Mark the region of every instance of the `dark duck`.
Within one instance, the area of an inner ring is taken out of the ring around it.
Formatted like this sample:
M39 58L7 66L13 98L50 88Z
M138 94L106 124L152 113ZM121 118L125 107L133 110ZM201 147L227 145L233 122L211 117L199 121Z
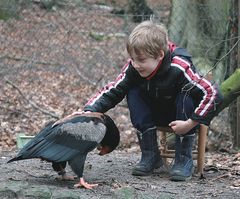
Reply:
M54 170L64 179L74 179L70 176L67 176L65 170L67 162L73 171L79 178L79 183L74 185L74 187L80 187L82 186L88 189L91 189L98 184L90 184L85 181L83 177L84 164L88 153L96 148L100 151L98 155L104 155L113 151L118 146L120 139L119 131L113 120L108 115L100 113L84 113L86 114L76 115L60 123L50 123L44 128L30 141L24 146L16 156L8 161L8 163L15 161L27 159L38 158L51 162Z

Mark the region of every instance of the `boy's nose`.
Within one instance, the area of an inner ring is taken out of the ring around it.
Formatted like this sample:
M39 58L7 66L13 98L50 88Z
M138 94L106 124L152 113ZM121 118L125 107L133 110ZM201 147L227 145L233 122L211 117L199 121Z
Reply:
M133 66L135 69L139 69L141 67L135 62L133 62Z

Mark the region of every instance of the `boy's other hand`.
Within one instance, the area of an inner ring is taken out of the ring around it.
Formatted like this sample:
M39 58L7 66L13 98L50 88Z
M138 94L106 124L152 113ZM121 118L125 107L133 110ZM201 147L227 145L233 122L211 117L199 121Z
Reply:
M63 118L56 121L52 126L52 127L56 126L56 125L64 122L68 120L77 115L81 115L85 113L90 113L90 111L83 111L79 110L79 111L74 112L71 114Z
M176 134L181 135L183 135L190 131L190 130L198 124L199 123L190 119L189 119L185 121L181 120L178 120L172 121L169 125L173 130Z

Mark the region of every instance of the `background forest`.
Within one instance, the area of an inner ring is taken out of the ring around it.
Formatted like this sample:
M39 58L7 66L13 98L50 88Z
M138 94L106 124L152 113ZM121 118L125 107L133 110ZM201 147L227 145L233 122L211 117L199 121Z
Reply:
M239 64L239 29L238 25L239 11L237 0L214 0L208 1L192 0L184 0L180 1L174 0L122 0L118 1L112 0L12 0L6 1L0 0L0 125L0 150L11 150L16 148L16 138L19 132L30 136L36 134L45 123L65 116L82 107L95 92L108 82L116 78L127 58L127 54L125 50L125 39L135 25L143 20L151 18L166 25L169 30L170 39L179 45L187 48L193 56L194 63L199 71L213 81L220 84L233 73ZM214 119L210 127L208 145L208 150L221 150L230 151L240 145L239 100L235 100L230 107L221 112L219 116ZM134 146L136 142L136 137L129 118L126 102L124 101L109 113L116 121L121 131L121 143L120 148Z

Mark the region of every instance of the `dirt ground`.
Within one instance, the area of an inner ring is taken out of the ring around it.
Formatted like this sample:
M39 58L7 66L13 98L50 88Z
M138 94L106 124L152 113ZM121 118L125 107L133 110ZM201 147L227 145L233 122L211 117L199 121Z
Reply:
M105 156L98 156L95 150L89 154L85 164L84 176L87 182L100 184L92 190L83 189L85 188L73 189L74 182L70 181L60 181L56 179L57 175L52 171L51 164L36 159L20 161L7 164L5 163L17 152L2 152L0 155L0 171L1 175L0 182L1 186L0 191L0 198L82 198L88 199L107 198L180 198L206 198L237 199L240 195L240 186L234 186L233 182L240 183L239 172L234 174L225 169L209 169L204 172L206 179L199 179L199 175L196 174L192 179L186 182L170 182L168 173L161 173L161 170L156 170L153 175L146 177L135 177L131 175L131 170L138 160L140 156L139 150L132 150L124 151L117 150L112 153ZM33 197L31 194L25 195L27 189L32 189L35 188L40 191ZM48 197L44 197L39 194L46 193L46 189L51 191ZM17 189L16 186L21 186L23 190ZM74 197L65 194L67 193L74 194ZM15 190L14 194L8 190ZM67 172L72 173L69 167ZM14 188L8 188L14 185ZM58 193L57 197L54 192ZM15 186L14 183L19 185ZM207 156L211 156L209 153Z

